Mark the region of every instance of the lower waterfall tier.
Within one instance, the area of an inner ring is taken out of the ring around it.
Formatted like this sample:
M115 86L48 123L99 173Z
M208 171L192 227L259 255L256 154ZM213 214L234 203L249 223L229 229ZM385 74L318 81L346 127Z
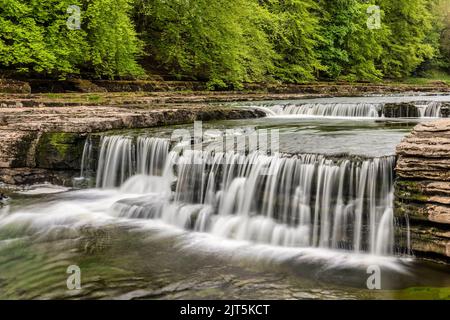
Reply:
M138 199L119 201L112 209L112 214L130 218L159 219L182 228L210 233L229 238L289 247L317 247L387 255L394 253L393 189L395 157L384 157L368 159L333 158L312 154L303 154L294 156L270 155L254 152L246 155L237 153L220 153L182 149L171 150L167 140L147 137L105 136L101 141L97 172L97 186L101 188L120 187L124 193L144 195Z

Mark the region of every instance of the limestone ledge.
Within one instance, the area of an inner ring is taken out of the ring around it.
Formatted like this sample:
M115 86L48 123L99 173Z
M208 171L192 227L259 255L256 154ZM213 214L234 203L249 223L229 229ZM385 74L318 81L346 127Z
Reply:
M422 255L430 255L434 257L440 257L447 261L450 257L450 119L444 119L435 121L422 123L416 126L412 132L407 136L397 148L398 159L396 168L397 180L395 186L395 215L401 220L407 214L411 223L411 242L413 251Z
M52 169L59 176L64 176L63 172L74 172L80 169L82 153L86 136L90 133L124 129L135 129L177 124L190 123L197 120L214 120L239 119L263 117L265 113L257 109L204 105L163 106L89 106L67 107L46 107L36 108L30 107L0 108L0 182L11 184L18 184L40 182L48 175L48 181L54 182L55 175L51 174ZM60 181L59 177L56 182Z

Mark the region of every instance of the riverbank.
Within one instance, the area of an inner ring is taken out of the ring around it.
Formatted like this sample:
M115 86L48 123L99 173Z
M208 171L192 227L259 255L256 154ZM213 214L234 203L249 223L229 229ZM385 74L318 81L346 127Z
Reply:
M410 81L404 82L362 83L336 82L316 82L301 84L263 83L245 83L240 91L209 91L206 82L194 81L185 81L139 80L132 81L114 80L88 80L76 79L60 81L36 79L24 81L5 79L0 79L0 93L15 94L58 93L125 93L146 93L171 92L188 94L194 92L198 94L219 95L263 93L286 94L302 94L346 96L355 96L367 94L380 94L414 92L450 92L450 83L445 81L431 81L415 83Z

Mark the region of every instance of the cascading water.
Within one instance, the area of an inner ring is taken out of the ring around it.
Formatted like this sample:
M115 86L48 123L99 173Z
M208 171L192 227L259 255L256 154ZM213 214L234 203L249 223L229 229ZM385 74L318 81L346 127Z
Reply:
M274 106L271 108L277 115L297 115L318 116L341 117L378 117L381 111L383 104L373 103L360 103L356 104L346 103L329 103L331 104L315 103L313 104L310 103L306 104L295 105L297 104L279 105Z
M384 117L385 112L384 108L386 103L365 102L351 103L298 103L279 104L259 106L260 109L265 111L269 116L292 115L315 117L340 117L377 118ZM438 101L431 101L429 102L418 102L414 104L415 107L422 118L431 117L441 117L441 107L442 103Z
M288 247L316 247L332 249L340 249L384 255L393 254L394 232L392 201L395 157L385 157L369 159L332 159L321 155L307 154L292 156L276 154L270 156L256 152L247 155L235 153L222 153L186 150L182 151L169 151L169 141L162 139L140 137L136 139L123 136L102 137L97 172L97 187L109 188L121 186L123 192L147 194L140 198L127 199L117 202L111 210L112 214L130 218L159 219L182 228L211 233L222 237Z
M441 115L441 109L442 103L438 102L431 102L427 103L421 104L416 105L422 118L429 117L440 117Z
M143 137L137 137L137 147L136 151L137 153L137 173L141 174L150 175L160 175L163 168L166 162L166 156L169 150L169 144L167 140L155 138Z

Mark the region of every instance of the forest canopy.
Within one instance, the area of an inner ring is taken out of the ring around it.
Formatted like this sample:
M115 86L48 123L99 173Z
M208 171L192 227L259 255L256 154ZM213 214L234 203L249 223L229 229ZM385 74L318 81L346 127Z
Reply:
M62 78L75 75L91 78L142 78L155 73L169 78L207 81L211 88L239 87L246 82L272 82L299 83L317 80L377 81L386 78L403 78L433 69L450 71L450 0L170 0L0 0L0 71L2 75Z

